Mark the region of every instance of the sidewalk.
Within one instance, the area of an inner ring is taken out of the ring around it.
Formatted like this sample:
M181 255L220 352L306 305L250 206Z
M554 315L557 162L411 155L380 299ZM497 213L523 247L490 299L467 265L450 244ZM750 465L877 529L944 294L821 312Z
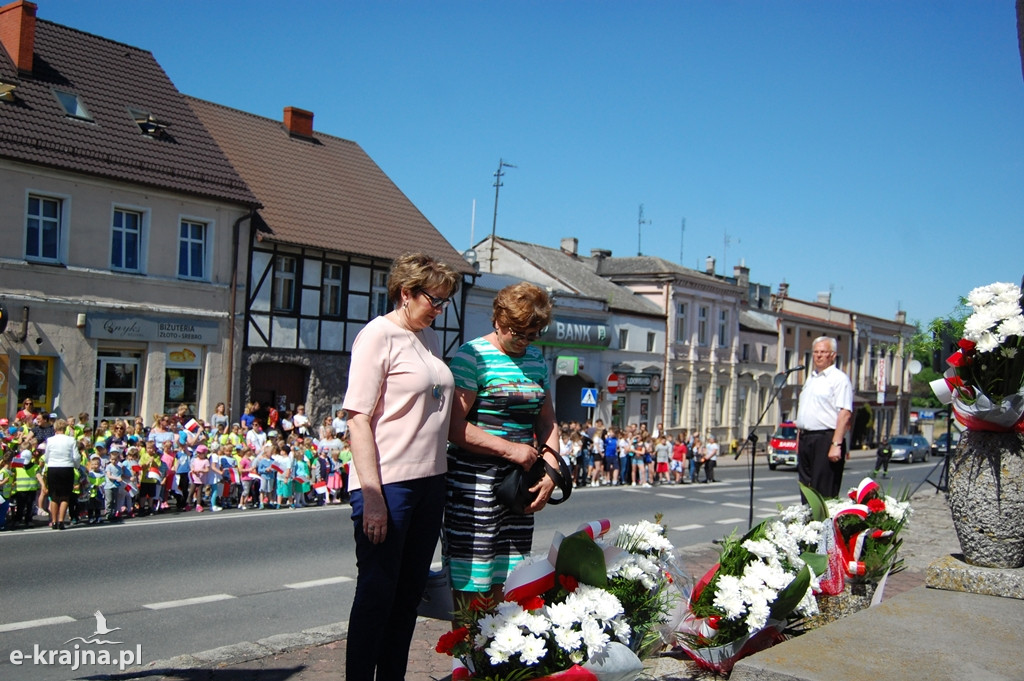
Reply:
M121 680L136 679L150 681L331 681L344 680L344 669L347 623L340 623L296 634L281 635L264 640L151 663L128 674L110 677ZM904 571L890 577L885 588L884 601L924 584L926 567L934 560L959 550L946 499L929 486L924 486L912 499L913 517L906 529L902 553L906 567ZM440 681L450 675L450 658L435 652L434 647L440 635L448 629L449 623L425 618L419 620L410 652L407 681ZM702 681L716 677L701 671L690 662L666 656L647 661L649 676L677 681ZM679 549L682 565L696 580L717 562L718 552L715 544L700 544Z

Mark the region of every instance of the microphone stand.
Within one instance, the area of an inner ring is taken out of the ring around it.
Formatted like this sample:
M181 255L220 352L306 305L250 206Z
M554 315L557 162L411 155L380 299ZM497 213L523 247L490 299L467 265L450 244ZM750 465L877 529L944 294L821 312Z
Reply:
M756 462L756 446L758 439L756 432L771 407L776 401L786 383L789 372L775 374L773 381L773 390L770 398L746 439L736 454L734 460L739 458L749 445L751 449L749 479L748 531L753 525L755 480Z

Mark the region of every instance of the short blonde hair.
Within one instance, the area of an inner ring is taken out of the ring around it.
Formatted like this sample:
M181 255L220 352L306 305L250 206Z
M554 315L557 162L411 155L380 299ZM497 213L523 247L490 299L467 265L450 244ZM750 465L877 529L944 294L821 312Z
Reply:
M395 260L390 271L387 285L389 298L396 307L401 299L402 290L414 292L423 291L428 288L444 290L444 298L451 298L459 288L461 277L453 268L423 253L406 253Z
M548 325L551 319L552 303L547 293L537 285L524 282L505 287L499 291L493 302L492 323L507 328L518 330L534 328L542 329Z

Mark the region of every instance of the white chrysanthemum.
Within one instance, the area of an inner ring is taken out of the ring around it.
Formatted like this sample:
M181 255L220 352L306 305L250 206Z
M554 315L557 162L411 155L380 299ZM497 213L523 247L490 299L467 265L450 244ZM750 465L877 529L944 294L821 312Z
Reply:
M523 638L520 654L520 660L527 665L536 665L546 654L546 643L544 639L536 636L527 636Z
M811 511L809 506L800 504L801 505L792 505L782 510L780 514L781 521L787 524L803 524L808 522L811 516Z
M1024 336L1024 314L1021 314L1019 305L1015 314L1004 319L1000 324L998 328L998 333L1003 336Z
M754 632L762 629L766 625L770 610L769 602L765 599L759 599L750 604L745 622L750 632Z
M795 610L799 614L805 616L812 616L818 614L819 611L817 598L814 596L814 592L812 588L808 588Z
M613 634L618 641L625 644L629 642L631 635L631 628L628 622L623 618L617 618L611 621Z
M731 575L719 575L717 583L713 605L720 610L726 619L735 619L745 612L745 604L743 599L739 577Z
M553 630L554 639L559 648L568 652L578 650L582 644L582 631L574 627L555 627Z
M548 617L555 627L566 628L574 626L578 621L578 617L572 605L562 602L547 605L545 609Z
M792 581L792 576L777 563L769 564L758 562L753 562L745 568L743 577L741 580L743 584L753 588L760 584L777 593Z
M759 558L767 560L768 559L776 558L778 553L777 548L773 542L766 538L758 540L747 540L742 543L742 547ZM769 533L772 531L769 528Z
M594 620L588 620L581 623L583 639L590 655L592 656L603 651L610 641L610 637L598 623Z

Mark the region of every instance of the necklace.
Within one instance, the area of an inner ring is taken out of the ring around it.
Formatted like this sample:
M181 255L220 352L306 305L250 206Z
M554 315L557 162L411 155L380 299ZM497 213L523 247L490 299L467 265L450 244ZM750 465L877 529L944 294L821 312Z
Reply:
M433 379L433 383L431 393L435 399L442 400L443 396L443 391L439 381L439 377L433 366L424 358L420 351L419 347L421 344L418 337L412 331L407 329L411 338L413 349L421 361L430 373Z

